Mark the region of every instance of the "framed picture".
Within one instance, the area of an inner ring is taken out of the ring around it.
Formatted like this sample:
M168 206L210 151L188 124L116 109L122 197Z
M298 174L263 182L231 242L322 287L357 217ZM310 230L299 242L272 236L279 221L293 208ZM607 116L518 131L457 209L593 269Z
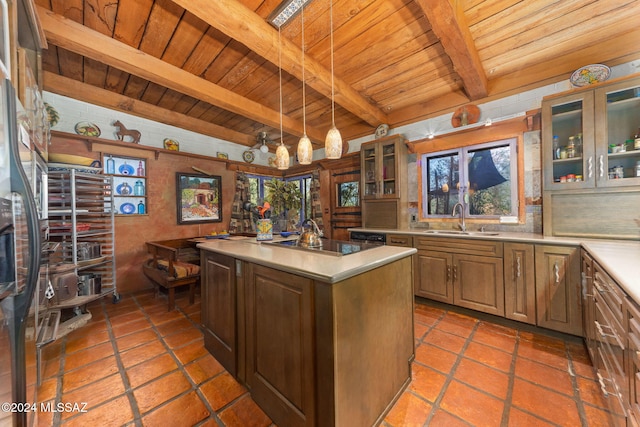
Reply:
M210 222L222 222L221 180L221 176L210 176L177 172L176 177L177 219L178 224L188 224Z
M228 154L223 152L217 152L217 157L223 159L228 159Z

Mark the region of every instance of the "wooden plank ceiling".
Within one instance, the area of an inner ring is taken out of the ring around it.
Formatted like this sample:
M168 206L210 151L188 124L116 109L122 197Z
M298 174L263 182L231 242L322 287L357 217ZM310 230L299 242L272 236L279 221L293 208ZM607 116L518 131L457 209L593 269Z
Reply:
M277 29L267 22L281 0L36 0L38 13L49 44L43 55L45 90L248 146L254 146L258 132L266 132L275 142L280 137L279 76L279 56L282 69L284 143L294 148L304 129L302 79L301 14L281 27L281 44ZM386 123L393 127L452 111L467 103L480 103L568 78L573 70L595 62L611 66L640 58L640 0L333 0L336 122L345 140L372 133L379 124ZM330 0L310 0L304 12L306 103L306 131L317 149L321 147L331 123Z

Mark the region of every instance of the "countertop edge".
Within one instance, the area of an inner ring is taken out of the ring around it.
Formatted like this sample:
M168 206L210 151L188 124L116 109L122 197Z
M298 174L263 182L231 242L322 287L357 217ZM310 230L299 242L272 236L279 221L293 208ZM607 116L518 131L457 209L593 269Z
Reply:
M215 240L198 243L197 248L207 251L215 252L235 258L316 280L333 284L417 253L417 249L384 245L365 251L338 257L318 253L295 250L287 248L261 244L252 239L233 241L223 241Z
M449 234L427 233L428 229L403 229L399 230L389 229L352 228L348 231L357 231L390 234L400 234L438 238L451 238L492 240L496 241L573 246L585 249L607 272L636 303L640 304L640 241L634 240L618 240L596 239L573 237L555 237L532 233L505 232L497 231L498 235L484 235L477 233L470 235Z

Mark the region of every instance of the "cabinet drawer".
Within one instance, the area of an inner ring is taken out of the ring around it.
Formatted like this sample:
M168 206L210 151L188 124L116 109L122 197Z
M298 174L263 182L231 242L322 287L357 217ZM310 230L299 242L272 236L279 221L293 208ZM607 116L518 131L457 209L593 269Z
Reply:
M465 239L455 238L437 238L424 236L418 236L414 238L414 247L420 250L435 250L453 252L461 254L480 255L486 256L503 257L503 243L501 242L486 240Z
M413 241L412 236L408 235L402 235L388 234L386 237L386 243L387 245L407 247L412 247Z
M594 292L599 300L602 300L615 318L615 321L621 328L624 323L624 293L622 290L597 263L594 263L594 273L593 280Z

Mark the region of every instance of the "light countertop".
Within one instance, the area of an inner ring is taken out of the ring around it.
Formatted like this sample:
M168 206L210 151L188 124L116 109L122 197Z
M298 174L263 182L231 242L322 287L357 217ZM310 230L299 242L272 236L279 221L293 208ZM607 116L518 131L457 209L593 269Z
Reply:
M590 241L583 241L582 245L589 253L624 290L634 301L640 304L640 242L600 241L588 240Z
M488 239L507 242L514 242L576 246L580 246L586 249L589 253L625 291L633 300L640 304L640 242L634 241L590 239L574 237L552 237L533 233L497 232L497 235L474 233L467 235L445 234L430 233L427 229L406 229L402 230L388 229L378 229L354 228L349 231L360 231L389 234L406 234L416 236L424 236L448 238Z
M416 253L417 249L383 245L372 249L341 256L336 256L315 252L276 246L256 241L255 237L244 237L231 239L198 239L197 247L203 250L215 252L253 263L266 266L301 276L329 283L335 283L387 264ZM275 236L273 241L282 240L279 236Z

